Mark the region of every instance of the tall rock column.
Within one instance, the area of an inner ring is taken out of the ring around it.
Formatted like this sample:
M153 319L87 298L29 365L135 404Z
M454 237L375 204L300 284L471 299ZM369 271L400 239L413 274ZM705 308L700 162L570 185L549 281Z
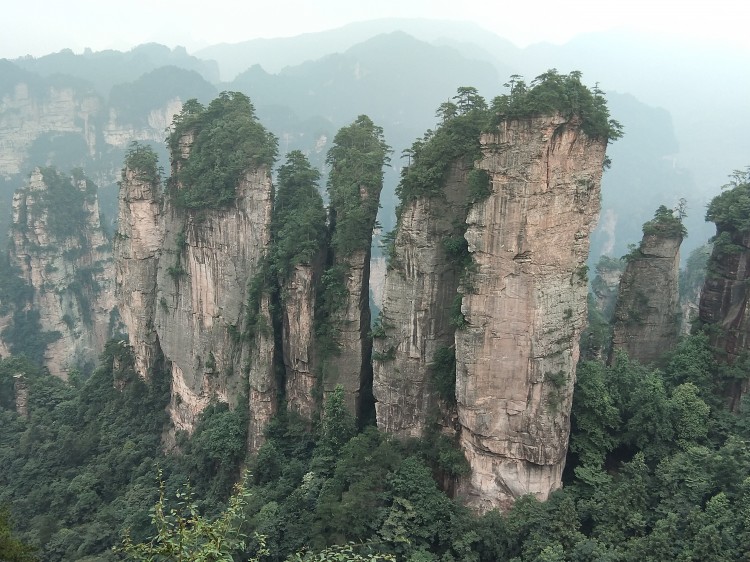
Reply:
M25 297L18 296L19 301L9 304L17 310L2 332L11 353L23 353L46 366L52 374L64 378L74 369L93 369L112 331L111 316L114 306L112 285L113 269L111 246L100 223L96 186L81 174L65 175L52 168L37 169L32 172L27 186L15 193L13 201L13 223L9 265L31 291Z
M422 437L430 422L441 422L446 410L440 407L441 401L452 402L452 397L441 396L435 384L436 369L454 370L454 333L456 329L451 317L459 284L460 268L454 255L448 254L452 244L463 242L463 227L466 213L467 177L472 165L460 159L451 166L440 196L420 198L407 204L402 210L386 276L384 298L379 331L375 333L373 361L377 420L381 430L403 437Z
M750 169L736 174L720 195L713 199L708 208L706 219L716 223L717 233L713 240L713 250L708 262L706 279L701 294L699 309L699 317L701 324L712 327L709 334L719 360L732 364L750 349L750 309L748 305L748 285L750 281L750 228L747 223L747 218L750 214ZM730 383L726 391L729 405L732 410L739 408L742 397L750 391L750 379Z
M276 391L273 373L273 336L271 327L269 298L257 276L263 276L262 261L270 241L272 190L269 169L262 167L245 173L236 188L235 197L229 207L200 211L187 210L167 201L164 211L165 239L157 274L157 303L154 323L162 351L171 364L172 396L169 411L175 428L191 433L201 412L214 400L235 406L243 391L243 373L249 381L251 449L262 433L262 429L275 410Z
M141 146L132 151L126 160L120 184L119 199L118 228L114 242L115 270L115 294L122 321L129 337L129 343L133 347L136 371L141 378L149 380L159 351L158 339L154 327L157 299L157 269L164 237L161 207L161 179L157 169L157 156L149 147Z
M378 127L366 116L361 115L354 122L338 131L326 160L331 166L328 184L330 200L332 258L324 275L323 320L327 327L326 356L321 363L324 393L330 393L339 385L343 386L346 402L351 411L360 416L372 414L372 369L371 360L372 346L370 338L369 279L372 235L376 219L383 180L383 167L388 159L389 148L385 143L382 129Z
M319 374L315 346L315 315L317 300L317 293L323 266L327 234L326 213L318 185L320 174L300 151L292 151L279 169L272 224L272 244L270 262L278 281L281 321L281 334L285 380L285 392L287 407L310 421L319 405L315 399Z
M482 159L478 166L489 173L492 191L487 199L473 205L468 214L466 236L476 269L463 291L464 328L456 332L456 390L462 447L471 467L471 473L460 483L459 492L470 505L480 510L508 507L517 496L530 493L541 499L560 486L569 435L569 417L581 331L586 319L587 285L585 264L589 248L589 236L599 213L601 177L607 138L588 138L578 121L558 114L500 122L496 132L481 135Z
M644 236L639 247L631 253L620 283L614 318L613 336L609 362L614 361L616 350L623 350L632 358L644 364L655 363L666 351L674 348L679 334L679 267L680 259L679 250L684 234L682 223L663 205L657 211L653 220L643 225Z

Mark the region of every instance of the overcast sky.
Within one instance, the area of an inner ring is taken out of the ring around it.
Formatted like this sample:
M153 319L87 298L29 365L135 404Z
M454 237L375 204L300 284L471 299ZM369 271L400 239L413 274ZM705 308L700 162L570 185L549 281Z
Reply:
M355 21L394 17L425 18L473 21L521 46L540 41L562 43L579 33L620 28L734 44L750 49L750 3L743 0L717 0L697 2L692 0L567 0L350 0L243 0L11 0L2 3L3 29L0 35L0 57L13 58L29 54L36 56L69 48L79 53L86 47L98 50L109 48L125 50L143 42L159 42L169 46L184 45L189 51L220 42L234 43L254 38L288 36L334 28Z

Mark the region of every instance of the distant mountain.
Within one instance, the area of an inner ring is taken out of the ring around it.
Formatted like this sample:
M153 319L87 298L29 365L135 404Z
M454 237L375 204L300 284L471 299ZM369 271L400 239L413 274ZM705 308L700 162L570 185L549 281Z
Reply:
M507 55L518 50L513 44L471 22L436 20L392 18L352 23L335 29L284 38L256 39L233 44L222 43L198 50L194 55L200 58L213 59L218 63L223 79L231 81L239 74L250 67L257 64L269 73L276 73L288 66L295 66L309 60L315 60L330 54L343 52L355 45L366 41L378 35L396 32L403 32L423 41L442 43L452 47L473 58L491 61L494 65L497 60L510 59ZM480 44L486 55L477 56L475 44Z
M64 75L84 80L93 85L100 94L107 96L113 85L137 80L145 73L164 66L175 66L196 72L210 82L219 82L218 66L216 62L197 58L191 55L182 47L171 48L155 43L141 44L126 52L111 50L95 52L87 50L82 54L75 54L71 49L65 49L59 52L35 58L30 56L19 58L12 61L19 67L43 77L58 75Z

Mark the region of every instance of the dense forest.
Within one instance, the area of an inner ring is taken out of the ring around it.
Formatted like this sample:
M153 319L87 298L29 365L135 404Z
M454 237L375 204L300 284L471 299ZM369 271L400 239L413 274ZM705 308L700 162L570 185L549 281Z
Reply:
M161 445L169 393L169 373L156 371L148 384L136 375L132 351L123 339L110 341L90 377L73 372L65 383L22 355L0 358L0 506L0 555L6 560L232 560L381 560L430 561L737 560L750 556L750 412L744 403L731 412L725 399L731 388L748 377L745 356L728 366L711 346L711 328L697 325L655 367L641 365L622 354L607 366L590 338L584 338L574 395L570 444L562 487L544 503L525 495L508 511L476 515L451 496L452 483L469 468L451 441L434 431L422 439L395 439L353 418L339 389L329 394L319 418L313 423L282 407L265 430L266 441L255 455L246 455L247 406L212 405L205 409L191 438L180 433L177 453L165 454ZM553 111L582 117L586 134L614 139L621 135L618 122L610 120L601 93L580 87L580 74L564 76L549 71L529 85L514 80L510 93L488 104L469 87L438 108L443 122L411 147L412 164L404 173L398 190L402 203L425 193L445 178L445 161L479 150L473 139L502 115L512 118ZM196 209L226 205L247 157L267 166L276 150L275 140L258 125L247 96L223 94L208 106L186 103L170 142L175 143L186 126L197 132L193 165L183 167L176 179L195 188L179 194L178 205ZM300 152L291 152L279 169L270 268L282 281L296 263L312 261L325 237L323 205L317 187L320 176ZM388 150L377 127L364 115L349 129L343 129L327 159L337 169L328 180L331 203L353 214L359 210L337 174L352 173L343 164L353 155L340 147L374 143L364 152L377 161L371 173L378 174ZM740 172L709 208L707 218L722 227L746 233L748 174ZM335 250L344 254L363 244L357 224L341 211ZM212 111L228 117L249 141L232 152L215 150L227 143L227 128L210 128ZM663 206L644 228L644 235L669 228L685 233L679 217ZM159 179L154 152L134 145L127 158ZM598 329L599 346L605 343L612 312L590 307L590 327ZM294 245L295 237L303 237L309 244ZM486 180L473 195L481 198ZM727 242L724 252L739 251Z

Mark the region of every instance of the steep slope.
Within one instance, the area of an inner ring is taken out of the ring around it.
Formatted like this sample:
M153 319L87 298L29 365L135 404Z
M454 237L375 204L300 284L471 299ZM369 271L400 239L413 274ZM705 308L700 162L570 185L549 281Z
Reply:
M439 364L447 360L448 378L455 369L449 358L453 356L455 326L452 322L452 314L459 284L460 266L448 250L451 242L460 244L463 239L463 227L466 213L467 177L472 165L459 160L451 168L445 183L443 197L421 198L408 204L402 211L386 277L379 331L374 334L374 389L378 426L383 430L402 437L422 437L430 423L438 423L454 400L452 384L441 396L434 379Z
M111 246L100 224L96 186L78 172L71 176L63 175L50 167L33 171L26 187L16 192L13 203L13 223L9 265L28 290L13 303L12 317L0 323L5 325L1 335L10 351L16 355L22 352L44 364L52 374L64 378L74 369L85 371L93 368L104 345L114 329L112 314L114 307L112 280L113 272Z
M346 402L351 411L362 417L372 414L371 391L372 379L369 294L369 284L372 235L376 220L383 180L383 167L388 160L389 148L385 143L382 129L378 127L366 115L360 115L352 124L338 131L326 160L331 166L327 190L330 198L331 256L323 280L323 299L321 315L324 326L318 343L326 349L321 349L324 392L330 393L340 384L343 388Z
M639 247L628 256L628 262L620 282L614 318L613 336L609 362L614 362L616 350L626 351L628 356L644 364L654 363L668 350L673 349L677 342L680 323L679 294L679 250L685 231L680 219L676 218L669 209L661 205L653 219L642 226L644 235Z
M607 137L589 137L581 120L558 114L501 121L494 132L481 135L483 157L478 166L490 173L491 195L470 208L466 236L476 269L465 288L461 310L466 326L456 333L456 386L461 446L471 466L471 475L461 482L460 492L469 504L481 510L508 506L513 499L529 492L542 499L559 486L567 448L570 409L580 334L586 318L586 262L589 248L589 235L598 216L602 168Z
M748 280L750 276L750 200L750 169L735 174L723 193L713 199L705 217L716 224L716 235L713 240L713 250L708 262L706 279L701 294L699 313L700 323L711 328L708 333L719 359L731 365L736 363L750 348L750 311L748 307ZM736 411L742 398L750 389L748 379L732 381L727 391L730 408Z
M273 368L274 346L265 256L270 243L272 192L270 166L276 154L276 140L256 120L250 100L241 94L224 93L205 108L196 102L184 105L169 140L173 170L162 205L156 205L154 183L147 185L126 168L122 197L120 224L138 226L128 243L138 263L120 268L134 271L133 279L123 277L119 303L133 328L129 335L140 369L148 369L157 349L171 368L171 400L168 410L174 431L192 432L202 411L212 402L226 402L233 408L248 400L248 448L255 451L261 444L263 428L275 411L277 390ZM134 237L142 246L134 248ZM146 305L143 311L135 304Z

